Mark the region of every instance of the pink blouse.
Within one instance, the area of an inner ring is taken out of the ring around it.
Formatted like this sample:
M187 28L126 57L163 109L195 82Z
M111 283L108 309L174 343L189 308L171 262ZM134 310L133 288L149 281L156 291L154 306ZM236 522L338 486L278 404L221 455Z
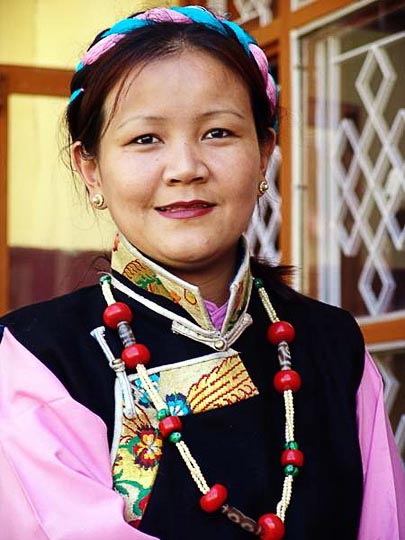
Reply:
M111 466L105 425L99 417L72 399L58 379L10 334L6 328L0 348L0 540L154 540L150 536L135 529L126 523L123 516L123 500L112 488ZM364 499L359 540L405 540L405 484L403 470L383 407L381 378L367 355L363 379L358 392L358 424L364 471Z

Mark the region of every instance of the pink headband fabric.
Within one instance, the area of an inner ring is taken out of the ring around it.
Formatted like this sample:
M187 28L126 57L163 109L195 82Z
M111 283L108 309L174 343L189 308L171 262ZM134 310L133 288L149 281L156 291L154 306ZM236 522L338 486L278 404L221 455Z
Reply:
M277 100L276 84L273 78L269 72L268 60L264 52L261 48L254 44L249 44L249 48L260 70L266 85L266 92L270 102L272 112L274 112Z
M188 23L192 22L190 18L183 14L179 12L169 10L166 8L153 8L137 16L136 18L142 20L150 20L156 22L167 22L184 23Z
M244 30L234 23L211 13L205 9L198 6L189 6L182 8L153 8L132 18L119 21L93 46L83 56L77 68L77 72L85 66L90 65L97 61L101 56L112 48L124 38L128 33L145 26L149 21L157 23L171 22L187 24L196 23L204 24L226 36L228 28L232 29L235 35L248 54L250 52L258 66L264 80L272 114L275 113L277 102L277 90L275 81L269 72L268 60L264 52ZM72 93L70 102L74 101Z
M84 65L89 65L95 62L100 57L114 46L120 41L121 41L125 34L112 34L107 36L96 43L84 56L80 62Z

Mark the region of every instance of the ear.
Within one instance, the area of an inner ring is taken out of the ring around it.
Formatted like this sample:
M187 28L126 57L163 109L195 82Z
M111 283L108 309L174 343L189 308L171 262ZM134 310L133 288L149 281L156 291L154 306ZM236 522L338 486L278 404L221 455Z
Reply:
M76 170L79 174L85 185L90 199L97 193L103 195L102 186L97 159L94 157L86 154L81 141L76 141L72 147L72 159Z
M269 160L274 150L276 143L276 135L275 131L270 127L268 131L268 136L264 142L260 143L260 169L264 176L266 172Z

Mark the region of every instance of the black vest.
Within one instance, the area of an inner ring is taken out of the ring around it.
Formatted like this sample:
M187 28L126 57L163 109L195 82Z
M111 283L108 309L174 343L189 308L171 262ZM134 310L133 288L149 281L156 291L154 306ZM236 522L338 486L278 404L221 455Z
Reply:
M292 501L286 515L286 540L356 540L362 500L362 470L356 423L356 394L363 371L364 345L360 331L353 318L346 312L267 283L266 287L280 319L288 321L295 326L296 338L291 345L292 365L302 376L302 388L295 396L295 424L296 438L305 456L304 467L294 482ZM281 497L283 478L280 456L283 446L284 412L282 396L274 390L272 380L278 368L276 347L267 342L266 333L269 321L257 293L253 291L248 310L254 321L233 344L261 395L230 406L183 418L183 436L204 473L209 485L220 483L228 487L230 503L255 520L264 513L274 512ZM0 322L8 327L14 336L56 375L73 397L103 419L107 426L111 445L114 422L114 374L89 331L101 325L105 303L98 285L47 302L27 307L3 317ZM254 538L219 514L206 515L199 507L199 493L174 445L165 441L157 478L140 529L163 540L248 540ZM116 300L126 302L134 312L133 329L138 342L147 344L152 356L150 367L210 354L212 350L202 344L172 333L171 322L116 290ZM182 308L166 299L137 289L138 293L185 317L190 318ZM118 357L122 347L116 332L107 329L106 338Z

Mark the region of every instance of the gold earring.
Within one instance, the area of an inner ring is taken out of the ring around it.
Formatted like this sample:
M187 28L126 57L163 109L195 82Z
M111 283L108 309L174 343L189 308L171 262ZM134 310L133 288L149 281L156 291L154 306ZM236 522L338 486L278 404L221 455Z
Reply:
M264 179L258 184L258 188L259 196L263 196L267 191L269 188L269 186L268 182Z
M100 210L105 208L105 202L103 194L97 193L91 198L91 203L95 209L100 209Z

